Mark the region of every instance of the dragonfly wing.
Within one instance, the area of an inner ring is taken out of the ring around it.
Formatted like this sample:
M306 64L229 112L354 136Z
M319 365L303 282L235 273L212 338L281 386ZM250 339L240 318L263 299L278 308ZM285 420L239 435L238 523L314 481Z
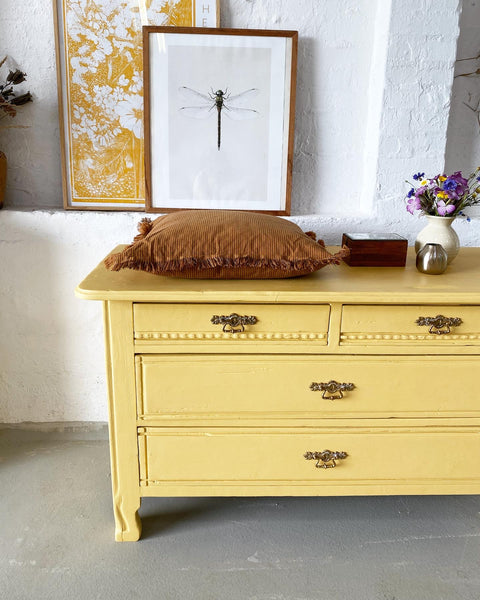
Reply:
M224 104L222 111L222 114L233 120L244 120L257 118L260 114L257 110L235 107L228 106Z
M204 102L208 103L210 105L214 101L207 95L185 86L180 86L179 91L180 95L185 99L198 104Z
M181 107L179 110L180 113L188 117L200 119L207 118L216 111L214 111L215 105L213 104L209 106L191 106Z
M239 94L232 96L228 96L227 101L228 103L233 104L240 106L243 106L247 102L251 102L249 101L259 95L260 90L257 88L252 88Z

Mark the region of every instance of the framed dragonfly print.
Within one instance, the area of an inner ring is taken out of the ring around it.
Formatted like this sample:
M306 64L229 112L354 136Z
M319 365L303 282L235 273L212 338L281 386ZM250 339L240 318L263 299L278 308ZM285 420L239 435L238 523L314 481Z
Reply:
M145 200L143 102L143 80L142 25L217 27L219 17L218 0L65 0L53 0L56 25L58 78L64 197L64 206L68 209L144 210Z
M283 31L182 28L143 27L145 111L146 212L163 212L191 208L215 208L252 211L283 215L290 214L297 47L298 32Z

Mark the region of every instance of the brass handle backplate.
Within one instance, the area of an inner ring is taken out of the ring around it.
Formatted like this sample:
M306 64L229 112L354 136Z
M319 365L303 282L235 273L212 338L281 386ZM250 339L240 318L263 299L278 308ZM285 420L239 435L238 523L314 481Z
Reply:
M451 333L451 327L461 325L463 322L461 318L457 317L446 317L442 315L438 315L435 317L419 317L415 322L420 326L430 326L429 333L431 334L442 335Z
M334 400L343 398L343 391L352 391L356 386L352 383L340 383L334 380L327 382L318 382L320 383L313 382L310 386L310 390L315 391L323 391L322 398L329 400Z
M349 455L343 451L336 451L324 450L319 452L312 452L308 451L303 455L306 460L316 460L315 468L324 468L324 469L337 467L335 460L344 459Z
M254 316L240 315L236 313L233 313L229 315L214 315L211 319L211 323L216 324L223 324L223 332L228 333L242 333L245 329L245 325L255 325L258 321L257 317Z

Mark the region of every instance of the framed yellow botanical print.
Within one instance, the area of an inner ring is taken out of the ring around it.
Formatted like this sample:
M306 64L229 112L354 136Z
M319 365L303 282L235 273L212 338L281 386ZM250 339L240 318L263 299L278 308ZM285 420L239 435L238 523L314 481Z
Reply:
M143 117L142 25L216 27L219 19L218 0L109 0L53 0L56 24L59 100L62 158L64 206L69 209L143 210L145 205Z

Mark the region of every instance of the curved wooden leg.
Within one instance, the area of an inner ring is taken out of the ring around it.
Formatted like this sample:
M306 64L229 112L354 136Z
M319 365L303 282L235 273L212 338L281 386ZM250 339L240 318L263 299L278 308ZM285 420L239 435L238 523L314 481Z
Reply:
M114 502L115 530L115 541L136 541L140 538L142 527L138 511L139 505L136 509L125 506L121 501L117 504Z
M132 302L105 302L105 323L109 401L109 429L113 502L115 521L115 540L120 541L135 541L139 539L141 531L141 523L138 511L141 502L138 457L138 441L137 436L135 391L135 372L133 338L133 315Z

